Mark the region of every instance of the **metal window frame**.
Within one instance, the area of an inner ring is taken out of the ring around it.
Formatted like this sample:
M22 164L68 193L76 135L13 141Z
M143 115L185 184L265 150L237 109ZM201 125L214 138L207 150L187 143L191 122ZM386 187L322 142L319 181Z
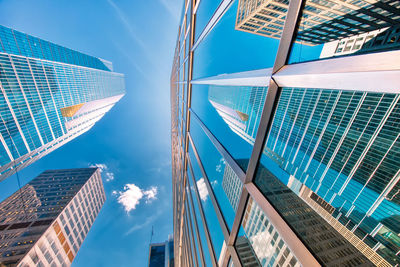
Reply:
M188 154L186 154L186 161L189 167L189 168L191 175L192 180L197 202L199 211L203 226L206 237L208 248L209 250L212 263L215 266L217 266L217 262L214 247L211 240L211 236L209 231L207 222L205 217L204 210L201 204L201 200L200 196L196 182L194 172L192 166L191 161Z

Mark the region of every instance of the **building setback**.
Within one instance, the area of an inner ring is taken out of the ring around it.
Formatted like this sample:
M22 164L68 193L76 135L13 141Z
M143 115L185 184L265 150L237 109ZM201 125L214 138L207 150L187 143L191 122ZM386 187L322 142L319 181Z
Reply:
M122 74L113 72L112 63L99 58L93 57L0 25L0 180L4 179L23 168L87 131L111 109L123 96L125 92L124 78Z
M106 199L99 168L84 168L82 169L48 170L42 173L9 197L0 204L0 265L8 267L17 266L21 267L36 266L69 266L72 262Z

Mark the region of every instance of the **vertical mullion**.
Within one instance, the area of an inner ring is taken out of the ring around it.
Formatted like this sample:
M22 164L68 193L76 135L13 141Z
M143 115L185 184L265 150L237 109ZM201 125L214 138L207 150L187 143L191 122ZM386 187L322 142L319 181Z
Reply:
M264 142L267 136L279 98L280 93L280 89L273 79L273 75L286 64L296 29L297 21L300 16L300 11L303 0L291 0L289 4L288 10L276 58L273 68L272 74L268 88L267 96L265 100L264 106L253 149L246 173L245 184L253 181L255 172L264 147Z
M197 253L197 248L193 232L192 217L191 217L189 204L187 199L186 197L185 201L187 208L186 207L187 212L184 214L186 214L186 218L187 224L190 234L190 240L192 241L194 256L194 261L197 267L198 265L199 267ZM188 194L188 193L189 192L185 193Z
M199 167L203 176L206 186L208 192L215 211L221 228L224 236L225 242L227 242L229 238L230 232L228 228L227 224L224 218L219 204L216 198L213 190L209 181L208 175L206 173L200 157L190 134L189 132L189 140L194 153Z
M189 192L187 192L188 196L187 201L190 202L190 209L188 209L189 215L190 217L191 213L192 210L193 214L194 215L192 215L194 227L196 233L196 237L198 242L199 251L201 258L202 265L203 267L206 266L205 262L203 249L198 226L197 221L197 217L193 202L193 200L190 188L185 189Z
M227 163L232 169L242 182L243 183L245 178L245 174L241 168L227 150L211 132L198 116L191 108L190 111L194 118L195 118L199 125L218 151L226 161Z
M202 221L205 233L208 246L213 265L217 267L217 263L216 256L214 250L213 244L212 243L210 234L202 205L201 206L201 201L200 197L195 178L194 173L189 157L188 153L187 155L187 160L190 171L191 172L192 180L194 186L196 198Z

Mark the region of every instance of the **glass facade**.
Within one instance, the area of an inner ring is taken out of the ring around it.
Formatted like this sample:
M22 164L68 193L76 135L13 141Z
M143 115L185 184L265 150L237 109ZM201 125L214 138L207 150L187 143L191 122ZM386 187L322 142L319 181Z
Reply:
M148 267L173 267L174 265L174 254L173 250L174 246L173 238L171 235L168 240L163 243L154 243L150 244L149 251L149 262Z
M70 266L81 245L105 201L105 195L99 169L93 168L79 169L51 170L44 172L5 200L0 203L1 214L0 219L0 239L2 240L0 250L0 265L5 266L17 266L21 267L36 266Z
M175 262L178 266L394 266L400 265L400 138L400 57L398 32L400 17L399 1L295 0L288 1L238 0L204 1L186 0L183 8L171 76L172 173L174 213Z
M0 180L4 179L13 174L17 169L21 169L91 128L94 124L122 98L125 92L124 79L122 74L113 72L111 63L101 59L89 56L73 50L0 26L0 85L1 89L0 102Z

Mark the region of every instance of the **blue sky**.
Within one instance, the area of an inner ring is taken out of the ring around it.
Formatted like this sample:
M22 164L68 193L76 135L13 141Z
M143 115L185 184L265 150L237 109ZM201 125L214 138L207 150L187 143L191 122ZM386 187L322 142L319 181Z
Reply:
M147 265L148 249L152 225L154 228L153 242L163 242L172 232L172 197L170 147L170 101L169 80L182 2L181 0L166 0L132 1L126 0L58 1L46 0L28 1L1 0L0 5L0 24L85 53L112 61L116 72L125 74L127 94L110 112L89 131L18 173L23 185L46 169L84 167L95 164L106 165L103 176L107 200L74 261L72 266L133 266L143 266ZM0 199L4 199L18 189L15 175L1 182ZM128 204L118 203L118 196L123 192Z

